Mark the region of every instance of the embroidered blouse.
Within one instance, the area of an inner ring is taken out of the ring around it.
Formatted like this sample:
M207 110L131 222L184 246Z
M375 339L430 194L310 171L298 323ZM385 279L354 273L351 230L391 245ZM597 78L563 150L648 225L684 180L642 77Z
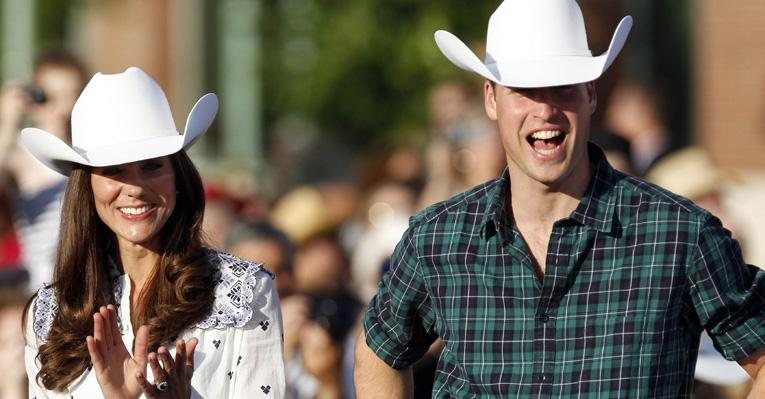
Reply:
M209 315L194 326L181 333L178 337L186 340L196 337L199 341L195 353L195 369L192 380L192 398L280 398L284 397L285 381L283 354L283 328L278 298L272 281L273 275L258 264L240 259L228 254L208 249L206 252L211 265L217 269L214 306ZM36 350L46 339L58 308L53 288L45 287L40 289L27 315L25 358L26 371L29 378L29 398L74 398L103 398L94 372L90 368L70 384L64 392L50 391L36 383L35 378L40 368ZM115 276L114 295L122 338L127 348L133 348L134 335L130 315L130 284L128 275ZM168 345L171 355L175 354L174 345ZM148 378L152 379L151 368L147 368Z

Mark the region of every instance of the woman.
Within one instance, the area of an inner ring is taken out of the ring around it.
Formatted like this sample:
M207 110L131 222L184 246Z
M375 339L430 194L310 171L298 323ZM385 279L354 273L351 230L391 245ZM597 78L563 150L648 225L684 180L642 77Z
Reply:
M72 147L46 132L32 128L22 130L22 142L45 165L69 177L62 212L62 221L53 284L40 289L31 301L26 316L26 364L31 398L134 398L140 397L207 398L282 397L284 390L281 313L270 273L255 264L203 246L201 232L204 199L201 178L185 152L211 124L219 106L214 93L203 96L190 111L183 136L177 133L165 95L156 83L137 67L116 75L96 74L82 92L72 112Z

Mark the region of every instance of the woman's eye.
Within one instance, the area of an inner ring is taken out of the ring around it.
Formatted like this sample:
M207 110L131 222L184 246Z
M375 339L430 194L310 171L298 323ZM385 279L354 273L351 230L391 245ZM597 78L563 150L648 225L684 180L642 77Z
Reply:
M117 167L105 167L99 171L99 174L106 176L113 176L117 175L121 173L121 169Z
M161 169L164 165L160 162L149 162L147 163L146 163L141 166L142 170L149 172L154 171Z

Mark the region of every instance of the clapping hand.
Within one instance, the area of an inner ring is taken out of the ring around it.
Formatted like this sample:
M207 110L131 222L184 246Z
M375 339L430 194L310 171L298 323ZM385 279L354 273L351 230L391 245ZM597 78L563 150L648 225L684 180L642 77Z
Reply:
M169 351L163 346L159 347L157 352L148 353L148 338L149 330L147 326L141 326L136 333L134 357L130 353L123 342L117 322L116 309L112 304L100 309L94 316L94 334L85 338L99 385L105 398L114 399L136 399L143 393L149 398L189 398L191 393L191 379L194 367L193 356L198 340L194 337L187 342L183 340L177 340L175 360L171 357ZM148 383L145 376L147 364L152 368L155 384Z
M122 339L117 323L116 308L112 305L100 308L99 312L94 314L94 329L93 336L86 337L86 342L98 383L105 398L114 399L131 399L138 398L142 392L142 388L134 376L145 371L148 361L147 349L148 345L148 327L142 325L136 334L135 343L135 357L131 356Z
M191 380L194 369L194 352L198 342L197 338L192 338L187 343L183 340L177 340L176 345L176 354L174 360L164 345L159 347L157 353L153 352L148 355L148 361L154 376L155 384L150 384L143 373L137 373L136 378L147 398L171 398L188 399L191 394Z

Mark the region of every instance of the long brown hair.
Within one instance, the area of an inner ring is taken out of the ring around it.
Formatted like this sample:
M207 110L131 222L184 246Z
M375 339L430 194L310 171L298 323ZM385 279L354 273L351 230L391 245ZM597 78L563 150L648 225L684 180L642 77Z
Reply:
M53 281L58 308L46 342L39 347L38 357L42 367L36 378L49 390L63 390L91 364L85 338L93 333L93 314L101 307L119 300L113 297L113 283L109 278L109 258L117 256L115 235L99 218L95 209L89 169L75 166L70 175L63 202L59 243ZM205 202L201 176L183 150L169 156L174 170L178 198L174 211L159 234L162 240L162 251L159 263L149 275L140 295L137 308L131 317L133 326L149 325L149 351L155 351L159 345L173 341L178 334L203 318L211 310L214 299L213 270L203 253L201 230Z

